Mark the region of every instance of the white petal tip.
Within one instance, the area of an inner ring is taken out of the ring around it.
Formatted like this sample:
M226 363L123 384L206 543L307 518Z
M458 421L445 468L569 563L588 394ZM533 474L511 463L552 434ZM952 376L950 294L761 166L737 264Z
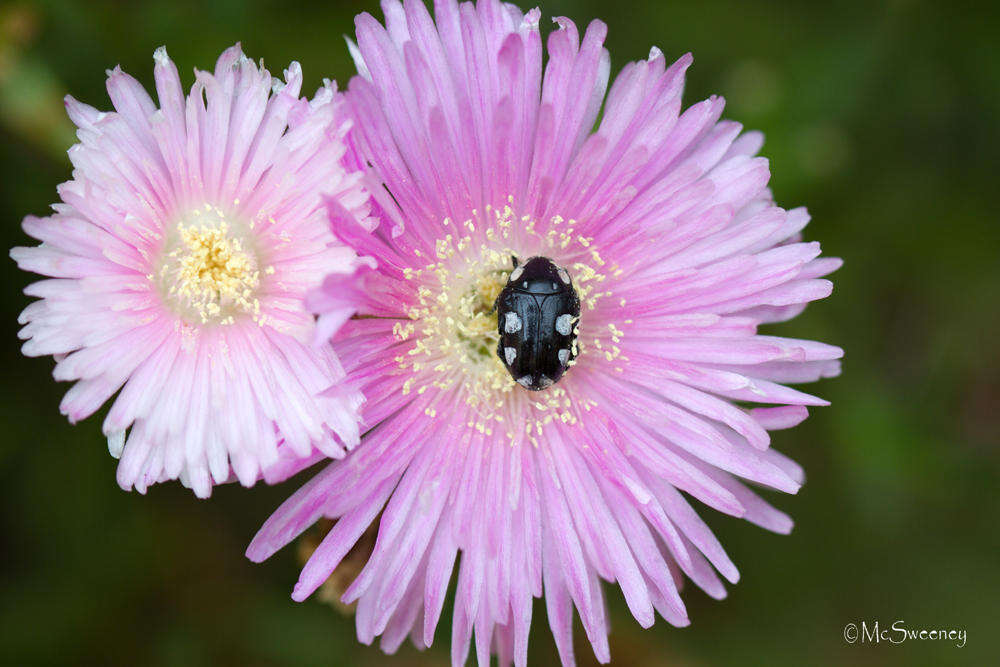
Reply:
M121 457L125 443L125 431L115 431L107 435L108 441L108 447L109 453L113 458L118 459Z
M541 11L537 7L528 11L524 16L521 26L522 29L533 30L538 30L541 17Z

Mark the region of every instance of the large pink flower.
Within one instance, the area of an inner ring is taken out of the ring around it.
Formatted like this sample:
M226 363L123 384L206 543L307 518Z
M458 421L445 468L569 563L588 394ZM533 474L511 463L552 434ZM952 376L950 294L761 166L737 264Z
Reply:
M436 25L421 2L385 1L386 28L366 13L357 19L357 77L350 83L351 143L378 203L376 228L361 227L334 201L330 207L336 235L372 262L351 277L332 275L310 299L354 383L366 395L366 434L360 449L316 475L270 518L247 551L254 561L266 558L324 515L338 520L306 564L292 597L301 601L323 583L373 521L379 525L374 552L343 598L357 603L357 635L393 652L408 634L419 647L431 644L459 552L452 644L453 663L464 663L473 631L480 665L497 651L503 663L525 664L533 597L543 596L563 663L573 663L572 614L574 606L599 660L610 659L601 580L617 582L632 613L644 627L654 623L654 610L677 627L689 622L678 591L682 574L716 598L726 595L720 578L737 582L738 571L686 496L779 533L789 532L792 521L749 489L748 483L794 494L803 480L799 466L769 448L769 431L794 426L824 401L782 385L837 375L840 348L759 334L760 325L788 319L832 290L823 276L839 266L839 259L819 259L820 245L798 240L809 215L776 207L768 190L769 163L756 155L763 138L721 118L724 101L715 97L680 111L688 55L669 66L657 48L646 61L627 64L605 96L610 70L603 23L592 22L582 40L571 20L557 18L544 69L538 10L524 14L495 0L436 2ZM512 257L544 256L566 269L582 303L576 357L560 381L538 393L519 387L496 353L499 336L493 299L512 276Z
M336 242L325 220L321 196L325 193L363 218L368 196L341 165L346 127L336 116L343 97L327 84L310 101L299 97L302 75L297 62L290 66L282 83L247 58L237 45L221 54L214 73L196 71L193 90L185 97L176 68L162 47L154 55L158 107L137 81L117 68L109 74L108 90L116 111L105 113L67 97L66 105L81 142L68 151L75 168L72 180L60 186L54 216L25 219L24 230L42 244L11 251L20 268L51 277L30 286L26 293L39 298L21 314L24 354L56 356L55 379L75 382L60 408L74 422L91 414L120 390L103 425L112 455L119 457L118 483L144 491L150 483L179 477L201 497L233 474L248 486L265 471L283 469L293 460L318 454L339 458L360 439L356 420L362 397L348 390L317 395L344 377L333 351L310 346L315 320L302 306L302 296L330 271L353 271L355 253Z

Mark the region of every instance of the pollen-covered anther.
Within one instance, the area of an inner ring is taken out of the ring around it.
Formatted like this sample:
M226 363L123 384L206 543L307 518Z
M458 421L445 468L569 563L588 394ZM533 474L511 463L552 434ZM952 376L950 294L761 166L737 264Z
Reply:
M239 316L248 316L259 324L263 324L259 294L262 271L247 230L235 229L217 208L207 207L204 212L198 211L176 225L167 238L158 277L165 301L183 319L193 324L233 324ZM273 268L265 267L262 273L273 274Z

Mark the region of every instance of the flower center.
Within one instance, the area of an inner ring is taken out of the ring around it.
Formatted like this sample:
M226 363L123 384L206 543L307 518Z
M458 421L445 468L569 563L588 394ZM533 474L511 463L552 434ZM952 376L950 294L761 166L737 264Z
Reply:
M206 205L204 211L196 210L177 224L168 234L159 274L160 287L166 301L176 313L190 324L233 324L239 316L249 315L259 324L263 322L258 295L261 279L261 270L249 230L241 225L231 224L219 209ZM265 273L273 272L272 267L266 267Z
M414 338L415 345L406 356L397 360L405 369L416 372L404 385L404 393L408 393L417 381L417 374L430 366L434 377L432 384L440 389L449 389L457 385L465 386L469 404L476 406L512 389L513 383L495 354L498 339L497 316L493 308L496 297L506 284L510 268L501 261L501 253L495 252L491 262L466 261L458 263L443 261L434 262L423 269L407 271L406 279L419 282L416 302L407 313L411 321L409 325L397 324L394 331L399 340ZM438 245L439 254L447 256L454 240L450 236Z
M412 284L416 298L406 314L410 322L398 322L392 330L397 340L411 343L409 350L395 358L400 369L409 376L403 386L403 394L422 394L434 387L438 396L424 412L434 418L439 410L453 412L456 400L470 407L468 426L490 435L499 423L513 442L515 429L524 429L530 441L540 434L542 426L552 420L575 424L579 408L590 409L588 405L575 405L564 387L556 384L545 391L531 394L519 389L496 353L499 337L494 304L512 272L511 257L525 258L537 255L551 257L572 271L582 310L594 310L600 300L612 294L600 286L618 267L607 267L589 239L573 234L574 221L552 218L541 232L530 218L517 218L509 205L503 209L489 208L458 226L448 219L443 226L452 231L436 242L433 258L416 249L417 260L425 262L423 268L404 270L404 278ZM588 342L580 336L580 356L585 355ZM519 414L517 422L507 418Z

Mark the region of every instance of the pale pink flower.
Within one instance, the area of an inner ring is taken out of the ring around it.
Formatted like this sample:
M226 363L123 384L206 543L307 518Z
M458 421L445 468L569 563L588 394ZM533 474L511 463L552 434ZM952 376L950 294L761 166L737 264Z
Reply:
M322 194L363 216L368 196L341 164L347 125L337 116L343 97L328 83L310 100L300 98L301 68L293 62L280 82L245 56L237 45L221 54L214 73L196 71L192 91L185 97L176 67L162 47L153 55L158 106L137 81L117 68L109 73L107 86L115 112L102 112L68 97L65 103L81 142L68 151L74 166L73 180L60 186L53 216L24 220L24 230L42 244L10 252L21 268L50 278L30 285L25 292L37 298L20 316L25 355L55 355L55 379L75 382L59 408L73 423L90 415L118 392L103 425L112 456L121 457L117 478L122 487L143 491L152 483L178 477L201 497L233 474L247 486L273 466L320 455L340 457L360 440L356 420L362 397L348 389L318 395L344 377L343 369L331 349L311 347L315 319L302 306L302 296L329 272L353 270L355 253L334 241L322 207Z
M525 664L533 597L542 597L563 663L574 662L571 634L574 606L599 661L610 660L602 580L616 583L639 624L651 626L656 612L676 627L690 622L678 591L685 576L716 599L727 594L719 576L736 583L738 571L687 498L783 534L793 522L754 493L747 483L795 494L804 478L798 465L770 448L769 431L796 426L821 400L783 385L837 375L841 350L830 345L760 334L759 326L792 318L810 301L829 296L832 284L820 278L841 264L798 236L810 218L803 209L783 210L771 200L768 161L756 156L763 138L721 118L724 101L714 97L682 111L681 96L689 55L670 65L656 48L645 61L627 64L605 96L610 70L603 22L592 22L582 39L569 19L557 18L544 68L538 9L525 13L495 0L466 3L436 1L436 25L420 1L385 1L386 28L366 13L357 18L358 72L347 95L355 123L350 139L358 167L366 167L380 224L369 230L331 201L335 234L375 263L350 276L332 275L310 299L354 383L366 394L366 434L360 449L317 474L270 518L247 551L250 559L264 560L323 516L338 520L303 569L292 597L301 601L323 583L373 521L380 523L374 552L342 600L357 601L357 636L393 652L408 635L419 646L430 646L460 553L451 639L452 662L465 662L473 632L479 665L498 652L501 664ZM529 393L515 383L496 353L498 334L493 299L511 276L511 257L545 256L568 270L581 300L578 358L557 384Z

